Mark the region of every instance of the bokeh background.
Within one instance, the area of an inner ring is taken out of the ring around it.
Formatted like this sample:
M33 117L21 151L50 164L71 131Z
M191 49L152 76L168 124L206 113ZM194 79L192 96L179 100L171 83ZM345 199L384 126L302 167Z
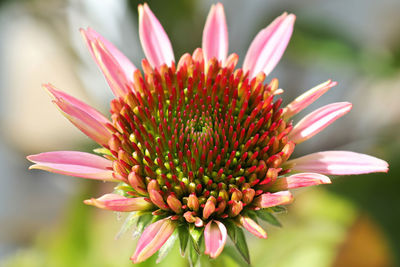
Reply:
M340 83L306 110L303 114L330 102L349 101L353 103L353 111L312 139L296 147L296 155L328 149L343 149L372 154L390 162L390 173L342 177L334 177L334 184L295 191L296 200L286 213L278 215L284 227L265 226L269 233L269 240L261 240L248 236L252 266L400 266L400 15L400 0L346 0L328 1L306 0L231 0L223 1L227 17L230 43L229 51L238 53L242 60L252 39L256 33L284 11L292 12L297 15L295 30L290 44L281 62L270 77L279 77L281 88L285 89L284 100L287 103L306 90L330 78ZM28 267L33 266L131 266L129 258L135 247L136 240L130 231L116 238L125 216L83 205L82 200L110 190L110 186L101 182L89 181L37 171L29 171L25 155L51 150L78 150L91 151L95 145L60 115L40 85L49 82L106 112L112 95L103 77L87 51L78 29L90 26L113 42L139 67L142 56L137 30L137 1L117 0L1 0L0 6L0 266ZM149 1L150 6L162 23L171 39L176 57L193 50L200 45L203 26L210 6L214 1L206 0L185 0ZM233 249L228 247L220 258L211 262L213 266L245 266ZM176 248L158 265L175 267L188 265ZM153 266L156 260L156 255L141 266ZM203 260L204 267L211 265L207 260Z

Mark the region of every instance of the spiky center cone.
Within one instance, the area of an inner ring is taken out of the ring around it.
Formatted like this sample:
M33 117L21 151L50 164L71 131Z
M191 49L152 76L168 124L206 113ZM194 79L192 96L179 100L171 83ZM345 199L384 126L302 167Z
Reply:
M230 56L224 66L215 59L209 61L206 67L201 52L199 48L193 55L185 54L180 60L177 67L164 65L157 69L152 69L146 60L142 62L144 77L138 69L134 74L134 89L123 98L113 99L111 107L114 134L109 144L115 177L126 184L120 187L128 197L147 196L155 206L153 214L166 215L201 226L210 219L222 220L229 217L233 218L247 209L256 209L253 199L258 195L267 192L278 176L288 171L280 166L289 158L294 146L286 137L292 128L291 124L284 121L282 117L281 100L273 101L277 86L277 80L268 84L264 83L265 75L261 74L251 80L242 69L235 69L238 57L234 54Z

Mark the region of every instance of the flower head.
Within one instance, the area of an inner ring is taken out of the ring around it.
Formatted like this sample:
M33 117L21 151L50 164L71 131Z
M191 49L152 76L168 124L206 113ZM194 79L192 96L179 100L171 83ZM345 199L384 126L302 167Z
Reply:
M204 28L202 47L189 54L184 54L176 64L168 36L148 5L139 5L139 35L146 57L142 62L142 71L138 69L110 43L92 29L81 30L91 54L105 76L115 96L111 103L111 120L84 103L56 89L50 84L44 85L58 108L72 123L103 148L96 150L100 155L69 151L48 152L29 156L29 160L35 163L32 168L85 178L118 182L115 192L83 202L104 209L126 212L135 212L135 216L150 218L139 240L136 250L131 259L135 262L142 262L160 249L172 235L178 234L183 254L188 244L192 261L197 253L201 253L201 244L204 238L205 253L213 259L222 253L228 235L248 262L249 258L242 227L259 238L267 238L267 233L257 222L257 217L271 221L274 211L292 202L293 197L289 189L330 183L329 175L344 175L388 171L387 163L374 157L347 151L325 151L291 159L295 146L310 138L351 110L351 104L346 102L334 103L320 108L306 116L294 126L291 118L334 86L336 82L328 81L309 90L285 107L281 107L282 100L276 97L284 91L278 88L278 80L264 81L279 61L291 37L295 15L284 13L256 36L248 51L242 68L236 68L238 57L235 53L228 56L228 33L222 4L212 5Z

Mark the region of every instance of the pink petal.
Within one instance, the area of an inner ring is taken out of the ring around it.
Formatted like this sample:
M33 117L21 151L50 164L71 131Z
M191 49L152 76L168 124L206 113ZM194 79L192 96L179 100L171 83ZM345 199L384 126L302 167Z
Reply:
M112 165L111 161L99 156L88 153L72 151L55 151L53 152L47 152L28 156L27 159L37 164L30 166L30 169L40 169L56 173L73 176L99 180L116 181L113 177Z
M80 101L64 93L58 91L50 84L43 85L49 92L52 96L54 100L53 101L57 106L66 118L71 121L74 125L89 137L101 145L106 146L108 142L112 135L105 124L110 123L103 115L94 109Z
M339 118L348 113L352 109L352 104L347 102L340 102L327 105L320 108L309 114L300 121L295 126L289 135L289 139L297 144L302 142L312 137L324 129L335 121Z
M245 229L254 235L260 238L267 238L267 234L264 229L253 220L250 218L246 216L241 216L240 221L240 222Z
M167 64L169 67L173 61L174 63L174 56L171 44L169 39L161 24L150 9L146 3L138 6L139 18L139 34L141 43L146 57L150 64L155 68L160 66L163 64Z
M265 193L260 196L256 198L254 204L259 207L262 208L267 208L279 205L285 205L290 204L293 200L293 195L288 191L280 191L282 192L270 193Z
M43 85L48 92L49 92L53 99L58 100L64 99L64 100L68 102L72 105L78 108L87 113L92 117L98 121L104 124L104 125L111 122L103 115L98 111L87 104L71 96L64 92L57 90L53 85L49 84L44 84L46 85Z
M298 97L284 108L284 115L285 119L287 119L295 115L305 108L311 104L330 89L331 88L337 85L337 82L333 82L330 80L318 85L304 93Z
M293 165L292 170L297 171L313 172L331 175L344 175L361 174L377 172L388 172L388 163L383 160L364 154L347 151L325 151L311 154L292 160L287 162L288 166Z
M269 75L281 58L286 48L291 37L295 20L295 15L284 13L273 21L269 26L260 31L251 44L244 60L243 67L244 71L249 71L250 78L255 77L258 73L263 71L267 75Z
M81 29L81 34L85 40L91 54L103 73L109 85L115 96L119 97L119 96L123 97L127 93L131 91L133 80L133 73L137 68L119 51L109 42L93 30L89 28L87 31Z
M227 57L228 49L228 34L223 4L218 3L212 6L208 15L206 23L203 31L202 48L204 53L204 57L206 62L214 57L223 63Z
M223 250L226 242L227 236L227 232L226 228L223 223L213 220L206 225L204 232L205 248L205 254L211 256L209 257L214 258L218 257Z
M95 206L99 208L104 209L115 211L126 212L137 211L148 210L154 207L149 200L143 197L129 198L116 194L106 194L98 198L92 198L84 201L85 204Z
M124 72L125 76L128 81L133 82L133 73L136 69L136 68L130 60L121 52L110 42L91 28L89 27L86 32L82 30L90 39L98 39L110 53L120 65L123 72ZM89 50L91 51L93 57L93 51Z
M326 176L318 173L298 173L300 174L296 174L286 177L278 178L275 183L271 186L270 190L274 191L278 191L297 188L323 184L329 184L331 183L330 178ZM277 192L280 193L282 192Z
M141 262L145 260L151 256L161 248L163 244L167 241L174 231L175 229L175 225L169 218L165 218L154 223L150 225L145 229L140 238L137 245L136 250L131 258L133 263L137 263Z

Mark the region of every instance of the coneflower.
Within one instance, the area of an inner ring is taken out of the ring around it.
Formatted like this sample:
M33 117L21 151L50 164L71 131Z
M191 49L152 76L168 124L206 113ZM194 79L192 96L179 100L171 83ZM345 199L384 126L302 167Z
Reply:
M291 118L337 84L329 80L311 89L285 107L281 107L282 99L277 96L283 93L276 78L266 83L266 77L279 61L291 37L295 15L284 13L256 36L247 53L242 68L236 68L238 57L235 53L228 56L228 34L222 3L212 6L204 28L202 47L195 50L192 55L184 54L176 64L172 47L167 35L148 5L139 5L139 35L146 57L142 62L142 71L138 69L115 47L92 29L81 30L90 52L104 74L115 96L111 103L111 121L86 104L48 84L44 85L59 109L72 123L101 146L96 152L100 155L71 151L57 151L28 156L33 168L84 178L117 182L114 193L83 201L99 208L123 212L131 212L144 230L139 239L136 250L131 258L135 263L143 261L158 251L172 235L178 235L182 254L187 250L192 264L201 252L204 241L204 253L214 259L222 252L228 235L248 263L249 255L242 228L263 239L268 235L257 222L257 218L276 223L273 213L293 201L293 197L289 189L330 183L329 175L345 175L388 171L388 164L384 161L367 155L344 151L324 151L290 160L296 145L312 137L352 109L348 102L335 103L321 107L294 124Z

